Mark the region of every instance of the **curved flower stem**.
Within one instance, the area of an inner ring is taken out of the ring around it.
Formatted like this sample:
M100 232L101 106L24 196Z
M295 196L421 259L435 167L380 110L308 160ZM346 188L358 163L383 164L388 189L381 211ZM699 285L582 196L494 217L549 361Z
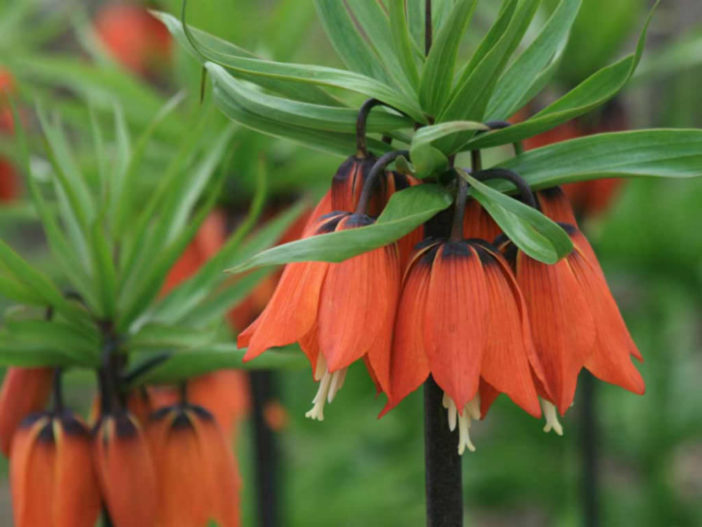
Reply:
M409 157L409 151L405 150L399 150L390 152L380 157L376 163L373 166L364 184L358 204L355 211L356 214L363 214L367 213L368 206L375 186L379 177L384 171L387 166L398 157L402 156Z
M447 414L442 405L443 393L431 376L424 385L425 443L425 455L426 507L427 527L463 527L462 481L461 460L457 450L457 431L450 432Z
M371 110L376 106L383 104L382 102L372 97L364 102L359 111L356 123L356 156L359 158L367 158L369 154L367 147L367 140L366 136L367 132L367 120Z
M517 173L507 169L499 168L488 169L474 172L472 176L481 181L486 181L494 179L501 179L506 180L514 184L518 191L523 202L533 208L539 209L538 203L533 192L527 182Z

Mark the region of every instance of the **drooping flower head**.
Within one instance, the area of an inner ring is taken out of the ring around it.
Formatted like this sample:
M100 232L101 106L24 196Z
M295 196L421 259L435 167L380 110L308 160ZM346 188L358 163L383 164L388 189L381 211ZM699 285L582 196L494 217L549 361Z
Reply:
M340 263L312 262L300 262L288 264L267 307L255 322L239 335L238 346L248 348L245 360L253 359L269 348L298 342L311 362L315 379L321 383L310 417L321 420L325 403L332 400L343 383L346 368L357 359L364 358L372 376L383 390L387 392L388 382L389 353L394 315L400 283L400 266L397 248L395 244L357 255ZM363 227L372 224L374 220L365 215L342 212L335 212L324 216L309 228L305 237Z
M60 415L45 413L30 414L22 423L14 437L10 467L10 474L15 525L19 527L50 526L57 527L94 527L98 517L101 503L91 452L91 434L83 422L71 413L63 411Z
M506 261L494 247L480 240L429 240L419 246L405 275L395 326L395 333L392 351L388 410L423 383L430 374L445 393L444 404L448 410L450 425L459 427L459 452L474 449L469 434L471 420L480 418L498 392L504 393L531 415L540 416L541 412L533 377L541 375L541 368L534 352L524 301Z
M238 496L240 484L234 457L225 439L224 434L211 413L200 406L183 403L161 409L153 413L146 431L152 449L159 484L157 525L180 525L184 527L195 527L207 525L212 520L222 527L238 527L240 513Z

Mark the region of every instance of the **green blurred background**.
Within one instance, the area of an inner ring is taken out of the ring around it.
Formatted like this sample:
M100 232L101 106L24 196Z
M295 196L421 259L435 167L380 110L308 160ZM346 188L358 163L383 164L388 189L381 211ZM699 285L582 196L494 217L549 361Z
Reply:
M606 212L584 223L645 362L640 367L647 384L647 394L641 398L605 384L598 385L596 407L599 424L601 525L702 526L702 272L702 181L637 180L626 185ZM281 433L284 526L399 526L424 524L424 473L421 393L415 393L381 421L376 418L383 404L361 366L351 368L346 384L321 424L303 418L315 390L309 371L280 373L280 396L289 418ZM181 119L160 134L161 147L165 152L198 110L199 68L175 46L172 63L141 76L122 70L96 43L91 23L108 3L53 0L1 0L0 5L0 67L10 70L28 108L35 97L62 111L78 142L89 136L81 96L107 108L112 99L123 105L131 127L139 131L169 95L185 88L189 96ZM579 403L564 418L565 437L543 434L540 424L501 398L484 421L473 426L476 453L463 456L467 526L576 526L581 524L580 486ZM696 0L666 0L654 18L649 45L640 73L620 97L631 127L702 127L702 5ZM190 4L190 22L269 58L339 65L315 17L313 2L305 0L199 0ZM245 206L251 190L251 174L261 151L275 170L271 176L272 194L284 201L327 185L340 159L240 130L225 202L234 209ZM642 0L586 0L552 95L569 87L630 49L650 3ZM43 241L31 208L22 201L0 207L0 236L42 262ZM244 525L255 525L251 427L247 422L241 430L237 448L244 482ZM89 376L75 373L68 398L77 408L88 408L94 391ZM11 525L9 491L5 477L0 488L0 525ZM148 6L178 13L178 0L165 0ZM3 139L1 152L12 157L11 141ZM489 22L491 9L487 6L477 19ZM150 154L158 167L158 149Z

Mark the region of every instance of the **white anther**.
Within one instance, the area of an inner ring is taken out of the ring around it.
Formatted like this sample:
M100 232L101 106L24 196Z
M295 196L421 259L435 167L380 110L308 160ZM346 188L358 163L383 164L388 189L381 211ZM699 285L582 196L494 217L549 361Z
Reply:
M559 421L556 408L554 404L546 400L539 398L546 423L546 424L542 430L547 433L553 430L558 436L563 436L563 427Z

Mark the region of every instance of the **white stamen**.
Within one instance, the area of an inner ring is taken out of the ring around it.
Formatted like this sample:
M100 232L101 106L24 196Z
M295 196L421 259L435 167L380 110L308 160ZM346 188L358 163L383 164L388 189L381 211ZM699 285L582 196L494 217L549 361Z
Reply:
M324 421L324 409L326 402L331 403L335 397L337 393L342 387L344 383L347 369L345 368L332 373L328 371L325 358L320 353L315 370L314 377L319 383L318 389L313 401L313 408L304 415L308 418L320 421Z
M445 409L447 409L448 417L449 428L452 432L456 429L457 419L457 409L453 400L444 393L442 403Z
M462 414L459 415L455 402L444 393L442 404L447 409L448 415L449 427L452 432L456 429L456 421L458 421L459 438L458 447L458 454L462 455L467 449L473 453L476 449L470 437L470 429L472 420L479 420L481 416L480 407L480 398L478 394L464 406Z
M327 402L331 403L334 399L339 390L342 388L346 377L347 368L344 368L333 373L329 390L327 398Z
M543 429L543 431L547 433L552 430L559 436L563 436L563 428L559 420L555 405L550 402L543 399L539 398L546 423Z

